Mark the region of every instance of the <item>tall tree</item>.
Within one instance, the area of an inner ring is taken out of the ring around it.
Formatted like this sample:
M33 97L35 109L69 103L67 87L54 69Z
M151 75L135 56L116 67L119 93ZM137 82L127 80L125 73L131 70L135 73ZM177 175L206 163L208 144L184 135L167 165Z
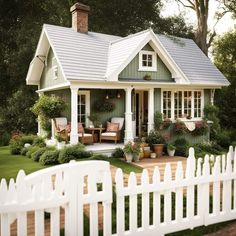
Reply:
M208 49L211 43L213 38L215 35L215 33L212 34L208 42L207 41L208 27L207 23L209 10L209 1L211 0L175 0L180 3L184 6L184 7L189 8L195 11L197 19L197 30L195 36L195 40L198 45L205 54L208 55Z
M217 96L215 96L216 100L216 104L219 108L219 114L222 127L230 128L234 128L236 131L236 124L235 120L236 114L236 27L233 32L227 33L217 39L213 48L214 61L217 66L224 74L230 82L230 86L224 88L217 92Z

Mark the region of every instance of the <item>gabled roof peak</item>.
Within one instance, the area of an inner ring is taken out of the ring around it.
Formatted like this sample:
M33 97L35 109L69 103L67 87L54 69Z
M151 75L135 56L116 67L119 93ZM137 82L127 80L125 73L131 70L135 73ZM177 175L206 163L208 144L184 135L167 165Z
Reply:
M119 39L112 41L111 44L113 44L121 41L135 37L139 35L144 34L151 31L153 32L151 28L149 28L147 29L142 31L129 35L125 37L123 37Z

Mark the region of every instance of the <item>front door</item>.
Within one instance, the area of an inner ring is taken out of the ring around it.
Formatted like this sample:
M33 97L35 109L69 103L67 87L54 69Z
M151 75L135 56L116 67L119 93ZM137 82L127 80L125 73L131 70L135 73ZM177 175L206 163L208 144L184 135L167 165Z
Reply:
M147 91L142 91L136 90L133 97L133 127L134 137L142 137L144 132L146 132L147 126L148 111L147 108L148 108Z

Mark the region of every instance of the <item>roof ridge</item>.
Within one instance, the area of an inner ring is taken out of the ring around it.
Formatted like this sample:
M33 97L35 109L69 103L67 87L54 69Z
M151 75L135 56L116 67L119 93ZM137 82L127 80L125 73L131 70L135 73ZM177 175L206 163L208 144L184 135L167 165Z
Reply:
M132 34L131 34L125 37L123 37L119 39L115 40L109 43L112 44L113 44L123 40L131 38L141 34L143 34L151 30L151 28L148 28L148 29Z

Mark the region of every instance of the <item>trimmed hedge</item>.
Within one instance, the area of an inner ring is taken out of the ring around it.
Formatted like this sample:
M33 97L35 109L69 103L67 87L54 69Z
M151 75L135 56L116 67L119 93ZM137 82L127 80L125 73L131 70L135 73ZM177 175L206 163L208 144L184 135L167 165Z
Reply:
M86 151L82 149L78 145L74 145L74 146L67 147L61 150L59 156L59 160L58 158L59 163L67 163L71 160L75 160L84 158L88 158L92 156L91 152Z
M36 146L32 146L30 147L29 148L27 152L26 151L26 156L29 158L31 158L32 154L37 151L40 147Z
M39 161L42 165L51 165L58 164L59 151L55 150L47 150L49 151L45 151L40 158Z
M31 158L33 161L38 162L40 158L44 153L44 152L48 150L46 147L41 147L43 148L40 148L36 151L33 153L32 152Z

